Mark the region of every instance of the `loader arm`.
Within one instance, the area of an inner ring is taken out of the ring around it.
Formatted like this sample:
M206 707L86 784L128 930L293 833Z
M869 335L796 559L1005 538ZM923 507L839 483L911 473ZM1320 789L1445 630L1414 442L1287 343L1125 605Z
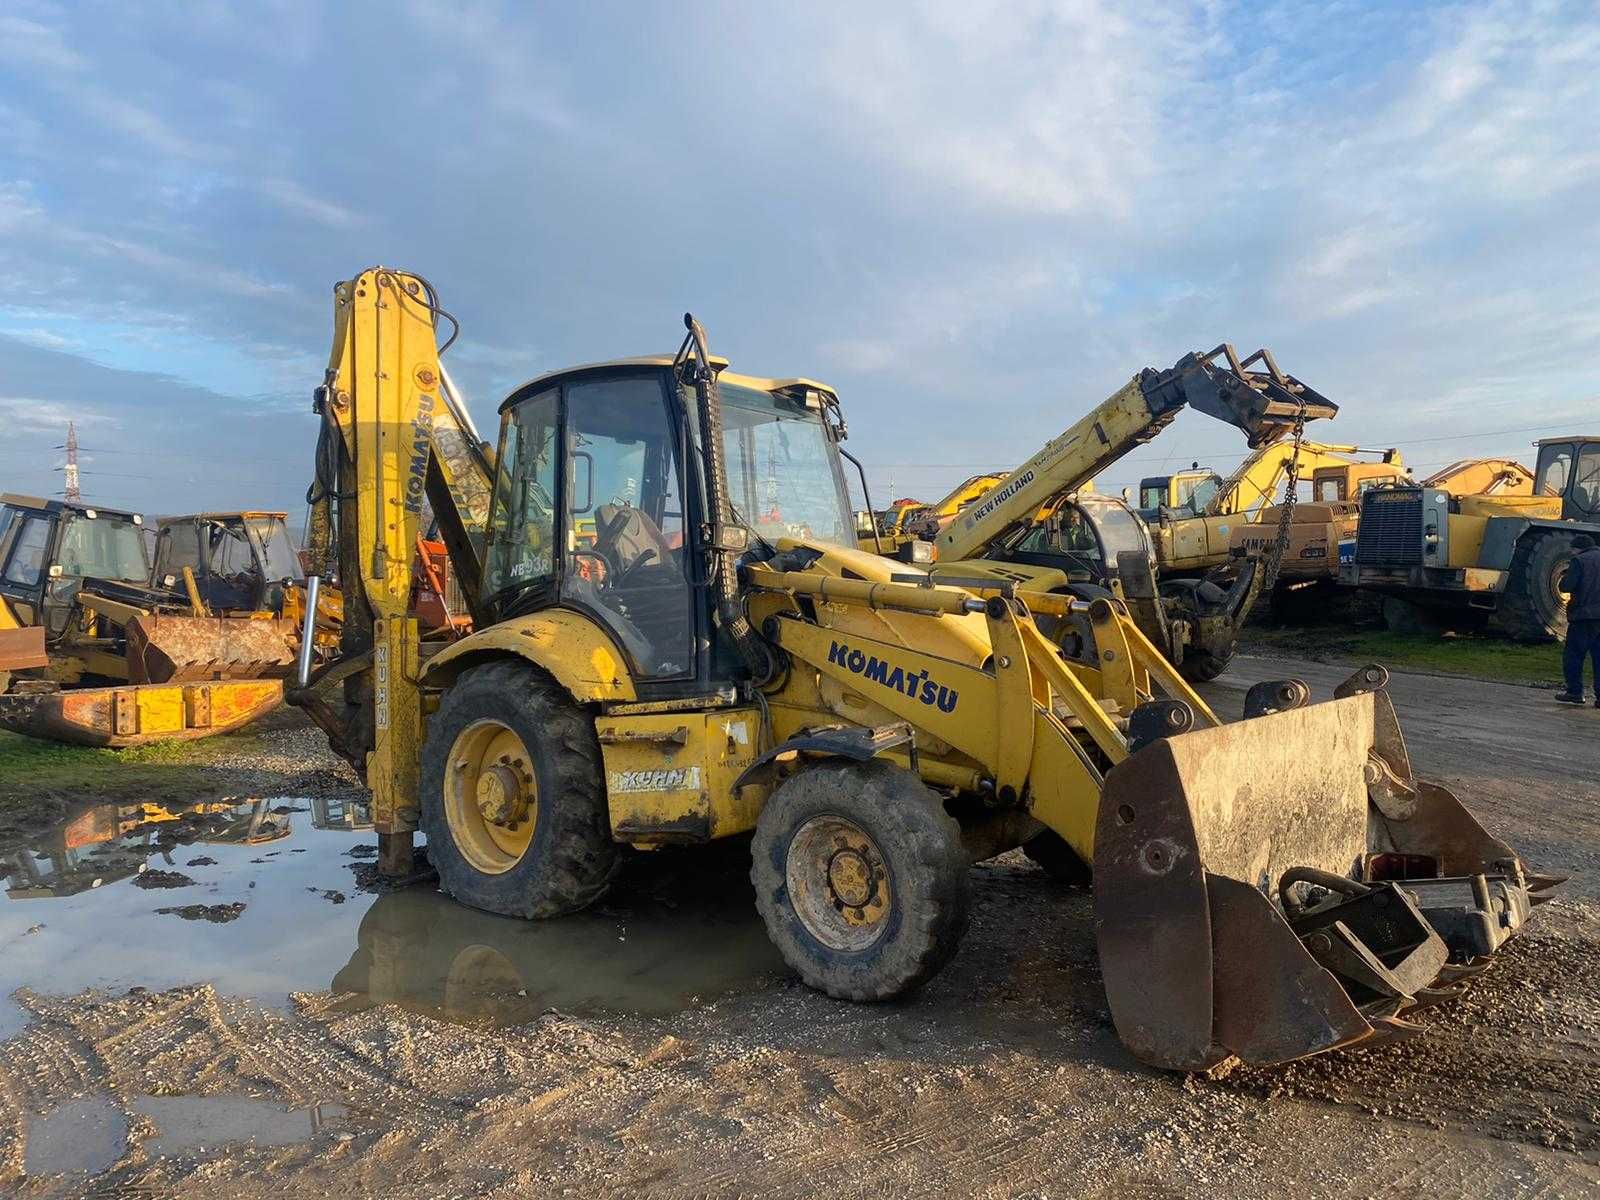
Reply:
M1291 432L1298 416L1308 420L1335 416L1338 407L1307 386L1280 371L1265 349L1241 361L1231 346L1224 344L1208 354L1190 353L1165 372L1148 367L1007 476L941 532L935 542L939 561L948 562L980 557L984 549L1032 517L1051 497L1078 489L1137 446L1153 438L1188 405L1243 430L1251 447L1269 445Z
M418 622L410 607L425 502L438 522L452 565L475 619L479 618L484 533L492 478L486 453L441 363L436 319L443 314L431 285L421 277L378 267L334 287L334 341L324 382L313 405L323 420L313 486L308 544L316 573L336 572L344 603L339 655L289 695L290 702L305 707L372 789L374 821L386 874L406 873L416 819L419 753L422 738L421 647ZM337 684L343 695L336 703L323 694Z

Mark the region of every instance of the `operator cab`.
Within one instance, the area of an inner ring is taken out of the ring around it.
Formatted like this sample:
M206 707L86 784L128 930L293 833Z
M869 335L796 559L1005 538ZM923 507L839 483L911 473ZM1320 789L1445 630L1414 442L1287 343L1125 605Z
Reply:
M1223 481L1217 472L1203 468L1196 462L1188 469L1167 475L1146 477L1140 481L1138 511L1146 521L1159 520L1163 515L1182 518L1202 514L1216 495Z
M714 634L703 531L709 523L692 385L679 376L673 359L662 355L576 368L536 378L502 403L498 465L488 530L484 594L497 621L552 607L573 608L602 623L626 656L642 697L661 698L701 693L730 682L736 659ZM714 359L719 375L726 473L734 523L745 528L753 548L788 536L855 549L857 533L836 446L841 430L824 416L837 403L830 388L805 380L772 380L734 374Z
M242 512L204 513L163 519L158 523L152 585L169 591L184 588L183 571L187 566L194 576L199 593L209 609L216 613L269 611L282 615L286 585L303 580L303 572L286 527L285 512L246 511Z
M1539 440L1534 489L1535 496L1558 496L1562 498L1562 519L1592 522L1600 520L1600 437L1567 436Z
M142 515L87 505L76 501L59 501L12 494L0 495L0 591L24 624L43 624L52 641L66 631L75 596L85 580L91 579L143 586L148 582L149 566Z
M1081 493L1061 501L1043 520L1026 525L1009 539L995 557L1014 562L1063 570L1073 583L1092 583L1106 588L1118 574L1118 554L1127 551L1138 553L1154 564L1154 552L1147 527L1123 501L1106 495Z

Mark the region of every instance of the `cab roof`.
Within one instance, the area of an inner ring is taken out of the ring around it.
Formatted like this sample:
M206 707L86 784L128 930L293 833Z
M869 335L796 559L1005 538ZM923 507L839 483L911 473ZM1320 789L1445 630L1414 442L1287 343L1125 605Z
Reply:
M163 527L176 523L203 520L225 521L232 519L261 519L274 518L282 520L287 519L287 513L282 511L260 510L231 510L229 511L213 511L164 517L158 518L157 525Z
M1574 433L1562 436L1557 436L1536 440L1535 445L1541 447L1548 444L1555 444L1581 442L1600 442L1600 435L1583 435Z
M53 515L65 511L88 512L114 517L143 520L142 515L133 511L116 509L102 505L83 502L44 498L14 493L0 493L0 505L6 505L22 509L47 512Z
M513 399L533 389L563 381L568 378L597 372L671 368L676 360L676 355L659 354L615 359L573 366L539 375L518 386L498 408L502 413ZM782 392L800 389L820 391L836 397L837 391L829 385L807 378L773 378L750 376L726 370L730 360L718 355L710 355L710 362L717 369L719 381L764 392Z

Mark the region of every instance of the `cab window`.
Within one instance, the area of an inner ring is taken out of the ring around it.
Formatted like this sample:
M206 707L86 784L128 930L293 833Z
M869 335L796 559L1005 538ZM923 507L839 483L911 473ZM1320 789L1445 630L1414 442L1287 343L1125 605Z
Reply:
M1600 443L1589 443L1582 448L1578 457L1572 490L1573 504L1585 513L1595 514L1600 513Z
M1571 444L1546 445L1541 450L1534 491L1535 495L1561 496L1565 494L1575 455Z
M24 587L36 587L43 577L50 533L51 522L45 517L31 516L24 519L18 533L3 577L5 582Z
M561 598L590 610L604 620L645 677L664 678L686 675L693 670L693 617L686 571L684 506L680 489L676 430L668 412L660 375L583 380L567 385L566 510L566 558L561 575Z
M515 603L521 595L555 584L557 434L559 391L550 388L523 400L507 411L502 427L490 521L490 532L484 581L485 595L503 605Z

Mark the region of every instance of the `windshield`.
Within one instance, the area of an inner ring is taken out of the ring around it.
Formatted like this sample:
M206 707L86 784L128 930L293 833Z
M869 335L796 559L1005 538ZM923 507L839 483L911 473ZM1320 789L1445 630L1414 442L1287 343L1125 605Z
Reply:
M1534 491L1535 495L1560 496L1565 493L1574 457L1574 447L1569 444L1541 446Z
M750 388L725 383L719 389L723 404L724 443L730 499L739 520L769 540L784 537L827 542L846 547L855 547L854 523L838 458L819 415L798 402Z
M261 543L264 554L264 571L266 579L276 581L289 579L298 580L303 578L299 557L290 539L286 525L281 518L253 518L246 521Z
M125 518L104 516L93 518L75 514L68 517L58 556L63 575L71 577L87 577L143 583L148 581L149 568L141 528Z
M1098 499L1083 495L1078 502L1095 523L1108 561L1114 564L1121 551L1132 551L1142 554L1148 553L1148 543L1144 529L1137 517L1122 504L1110 499Z

